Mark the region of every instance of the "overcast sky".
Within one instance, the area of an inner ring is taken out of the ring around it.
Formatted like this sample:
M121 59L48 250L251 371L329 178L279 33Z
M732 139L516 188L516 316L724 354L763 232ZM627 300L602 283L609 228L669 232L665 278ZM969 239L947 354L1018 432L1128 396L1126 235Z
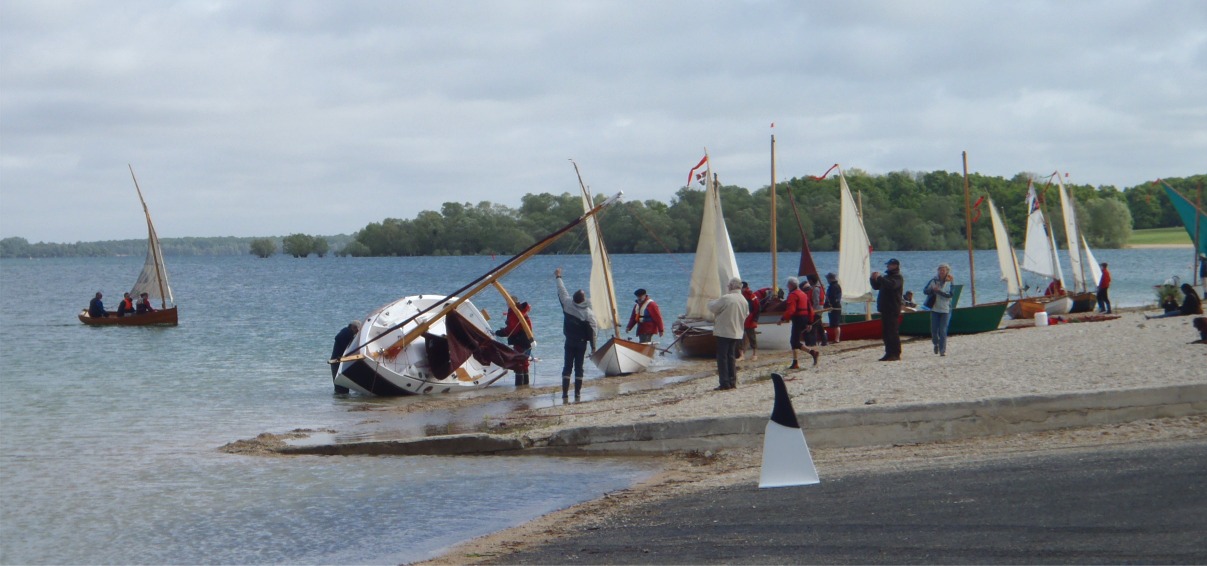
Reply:
M492 202L516 208L525 193L576 191L572 157L595 192L626 192L626 199L670 201L707 147L721 182L756 189L769 184L769 135L777 135L779 180L824 172L834 162L872 172L961 170L960 151L968 151L970 170L990 175L1068 171L1072 182L1129 187L1149 180L1207 172L1207 2L1195 1L871 1L803 2L598 1L386 2L328 1L68 2L4 0L0 5L0 235L55 242L140 238L146 233L127 166L132 163L161 237L350 233L387 217L410 218L448 202Z

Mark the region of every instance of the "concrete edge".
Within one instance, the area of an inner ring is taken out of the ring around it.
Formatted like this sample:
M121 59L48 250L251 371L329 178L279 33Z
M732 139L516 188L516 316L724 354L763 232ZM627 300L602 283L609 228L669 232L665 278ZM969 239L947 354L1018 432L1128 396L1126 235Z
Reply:
M1207 414L1207 383L1149 388L1012 397L967 401L886 406L873 405L797 413L810 445L818 449L919 443L1120 423L1156 418L1168 418ZM749 415L562 429L542 438L517 438L484 434L467 434L389 441L371 441L328 445L287 447L279 452L287 454L360 455L456 455L479 454L649 454L696 450L760 447L769 417Z

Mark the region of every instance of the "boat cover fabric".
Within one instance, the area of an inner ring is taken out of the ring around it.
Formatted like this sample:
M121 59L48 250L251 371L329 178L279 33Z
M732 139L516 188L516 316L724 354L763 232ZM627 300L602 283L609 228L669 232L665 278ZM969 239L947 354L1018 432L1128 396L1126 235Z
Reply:
M445 318L446 336L440 336L429 333L424 334L426 351L430 368L435 379L445 379L472 357L483 365L492 364L510 370L522 369L527 361L527 355L516 351L510 347L494 340L490 335L476 326L458 312L452 311Z

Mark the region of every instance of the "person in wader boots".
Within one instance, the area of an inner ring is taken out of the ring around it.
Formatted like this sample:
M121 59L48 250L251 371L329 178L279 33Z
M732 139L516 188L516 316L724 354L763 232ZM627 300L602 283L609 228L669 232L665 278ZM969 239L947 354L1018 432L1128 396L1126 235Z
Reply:
M580 288L572 295L568 292L562 279L562 268L555 269L555 276L559 298L564 316L563 332L565 337L564 362L562 373L562 399L568 398L571 374L573 370L574 382L574 394L576 399L580 397L581 389L584 373L584 360L589 346L593 354L595 346L596 321L585 294Z
M518 303L513 296L511 301L517 305L515 310L509 309L506 316L504 328L495 332L497 336L506 338L506 343L516 351L525 355L525 359L521 368L514 370L516 387L527 386L531 383L528 360L531 356L531 349L535 343L533 337L529 335L516 313L517 309L521 314L529 330L533 329L530 317L531 306L528 302Z
M334 339L333 348L331 356L331 360L337 360L343 356L349 346L358 335L360 328L360 321L354 320L338 332ZM339 364L329 362L331 370L334 389L334 393L340 395L345 395L349 393L349 389L339 385L335 385L334 381L337 376Z

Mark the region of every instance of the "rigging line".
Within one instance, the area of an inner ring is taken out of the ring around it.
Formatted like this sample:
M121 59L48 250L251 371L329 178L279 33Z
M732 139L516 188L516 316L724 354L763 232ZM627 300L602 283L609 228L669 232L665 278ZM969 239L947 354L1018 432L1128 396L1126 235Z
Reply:
M675 253L667 246L641 217L635 210L629 210L630 214L640 223L650 236L662 246L667 254L671 256L672 260L684 271L690 272L690 270L680 262ZM625 209L636 206L633 202L625 203Z

